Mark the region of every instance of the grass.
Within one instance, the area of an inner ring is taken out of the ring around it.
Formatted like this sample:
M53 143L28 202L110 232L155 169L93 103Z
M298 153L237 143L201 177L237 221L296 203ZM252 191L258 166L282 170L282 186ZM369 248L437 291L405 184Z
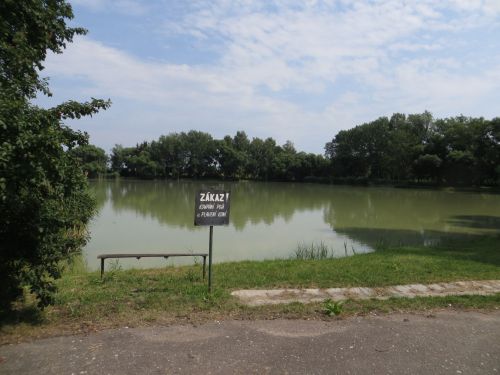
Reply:
M335 252L335 248L327 246L322 240L318 243L312 242L311 244L299 243L291 258L299 260L318 260L338 257ZM352 255L356 255L356 249L351 245L351 255L347 248L347 244L348 243L344 242L344 250L345 256ZM383 243L381 243L379 247L383 246Z
M483 279L498 279L500 275L500 239L496 237L483 237L466 242L450 241L445 244L428 247L391 247L383 248L371 253L340 258L315 260L278 260L259 262L243 262L219 264L215 267L216 285L224 289L243 288L297 287L317 287L382 286L415 283L429 283L447 281Z
M324 305L320 304L305 305L299 304L268 306L253 308L240 305L230 294L231 290L251 288L379 286L416 283L430 283L447 281L500 279L500 237L482 237L465 242L454 242L428 247L396 247L382 248L375 252L342 258L327 257L320 259L323 249L320 245L314 248L314 258L260 261L214 264L214 291L208 295L206 284L201 278L201 265L142 270L121 270L118 264L108 268L102 281L98 272L85 272L84 264L77 262L73 263L58 284L56 304L42 312L37 310L29 295L11 311L0 315L0 343L10 342L27 338L84 331L125 325L166 324L176 322L199 322L212 319L233 318L243 319L284 317L293 318L326 318ZM476 296L356 301L347 301L342 307L342 315L363 314L371 312L416 311L440 308L479 309L495 309L500 307L500 295L488 296Z
M303 260L315 260L326 259L333 256L333 249L331 249L323 242L318 243L312 243L309 245L302 243L298 244L297 248L294 253L294 259Z

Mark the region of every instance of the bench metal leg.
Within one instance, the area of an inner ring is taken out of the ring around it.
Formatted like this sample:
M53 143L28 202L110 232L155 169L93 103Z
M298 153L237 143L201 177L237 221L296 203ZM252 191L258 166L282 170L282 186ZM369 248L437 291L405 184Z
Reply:
M203 256L203 280L205 280L206 272L206 256Z
M102 280L104 272L104 258L101 258L101 280Z

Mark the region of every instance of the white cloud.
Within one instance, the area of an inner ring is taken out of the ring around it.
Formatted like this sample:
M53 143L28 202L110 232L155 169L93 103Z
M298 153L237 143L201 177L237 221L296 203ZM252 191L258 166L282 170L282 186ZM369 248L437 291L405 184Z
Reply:
M292 88L307 91L309 87L319 87L314 81L335 83L338 76L351 75L360 80L371 80L371 76L397 52L437 51L445 49L443 42L413 40L423 34L446 28L456 29L461 22L471 27L471 16L478 23L477 13L445 21L441 13L445 6L431 7L435 2L418 1L414 2L387 1L371 2L356 2L341 11L324 12L324 2L313 2L308 6L299 6L295 1L296 8L284 7L277 12L264 12L259 2L253 7L244 2L243 6L239 3L221 1L213 2L194 13L190 13L176 25L176 31L209 39L214 33L223 37L226 42L221 54L221 65L240 85L265 86L274 91ZM459 9L466 9L465 4L452 2ZM471 8L481 10L484 4L480 2Z
M187 14L176 22L168 21L166 38L179 34L202 40L204 44L219 55L215 62L193 65L164 62L151 62L86 37L76 39L62 56L51 56L47 64L49 76L60 78L81 77L86 83L78 89L89 96L111 97L115 103L115 110L130 114L124 103L139 103L133 109L144 111L142 129L153 138L164 133L198 128L219 136L243 129L252 135L276 138L280 143L290 138L300 148L321 152L324 143L339 130L391 113L429 110L440 116L460 114L495 116L494 97L500 93L500 52L496 43L486 62L470 54L465 61L452 50L464 44L473 51L477 47L462 39L470 28L495 28L497 7L491 1L469 2L454 0L447 2L422 1L406 2L388 0L373 2L313 1L309 2L279 1L273 3L218 1L195 3ZM109 7L111 3L103 0L93 0L95 7ZM305 105L306 100L323 102L322 107ZM144 139L138 134L133 142ZM164 121L161 128L154 121ZM123 117L124 124L132 120Z

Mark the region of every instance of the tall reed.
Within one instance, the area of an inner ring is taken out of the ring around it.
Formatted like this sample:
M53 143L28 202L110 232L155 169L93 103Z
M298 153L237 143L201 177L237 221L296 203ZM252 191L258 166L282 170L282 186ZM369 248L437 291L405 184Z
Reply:
M322 241L319 243L314 243L309 244L301 243L298 244L293 257L300 260L312 260L325 259L333 257L333 249L331 249Z

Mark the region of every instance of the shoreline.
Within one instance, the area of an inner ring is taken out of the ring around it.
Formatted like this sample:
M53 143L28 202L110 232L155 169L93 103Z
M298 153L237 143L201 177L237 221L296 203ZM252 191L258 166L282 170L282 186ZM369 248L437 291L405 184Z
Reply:
M324 302L302 303L252 307L246 306L230 294L235 290L258 289L380 287L421 283L428 284L473 280L500 280L500 237L494 236L427 247L410 246L385 248L371 253L339 258L316 260L293 260L249 261L214 264L213 292L208 294L206 281L202 280L201 265L152 269L108 270L101 282L99 272L82 272L77 263L57 281L56 303L42 311L36 309L34 299L29 295L11 311L2 315L0 322L0 342L4 343L69 333L95 331L124 325L133 326L182 323L195 324L200 322L233 318L240 319L337 319L326 316ZM414 312L444 309L471 310L495 310L500 308L500 293L488 296L464 296L392 298L382 301L373 299L361 300L347 300L340 311L340 316L389 313L401 311Z

